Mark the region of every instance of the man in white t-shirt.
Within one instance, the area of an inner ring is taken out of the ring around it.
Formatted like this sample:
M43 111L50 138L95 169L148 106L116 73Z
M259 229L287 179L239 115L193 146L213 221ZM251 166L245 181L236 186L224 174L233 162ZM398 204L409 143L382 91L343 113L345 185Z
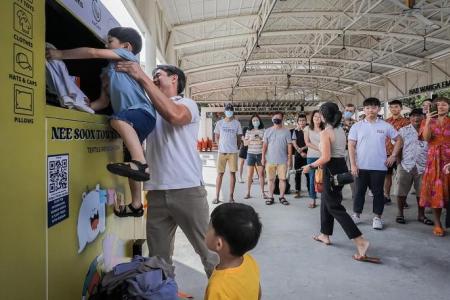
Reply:
M176 229L180 227L200 257L206 273L209 278L218 261L218 257L208 250L204 241L209 222L209 209L202 177L202 165L196 146L200 119L197 104L191 99L182 97L186 80L183 71L173 65L158 65L153 72L153 81L144 73L137 63L127 62L118 62L117 71L127 72L139 82L148 94L157 112L156 124L153 132L147 137L146 158L149 163L150 180L144 183L144 189L148 190L147 197L148 208L147 217L147 240L149 251L149 256L159 256L172 264L173 247Z
M239 144L241 140L242 129L239 121L234 118L234 108L232 104L227 104L225 107L225 118L217 122L214 130L216 142L218 143L217 177L216 180L216 197L213 201L213 204L221 203L219 197L224 173L227 165L230 172L230 181L229 202L234 202L234 193L236 177Z
M381 102L376 98L366 98L363 103L365 118L353 125L350 129L348 137L348 147L351 166L351 172L355 178L356 193L353 195L354 199L354 203L352 219L355 223L359 223L365 200L365 196L368 186L373 194L373 210L374 216L372 224L373 228L379 230L383 229L383 223L382 216L385 202L384 200L383 187L387 168L393 165L400 150L400 145L397 141L399 135L392 125L378 118ZM386 138L396 141L392 155L387 158L385 143Z

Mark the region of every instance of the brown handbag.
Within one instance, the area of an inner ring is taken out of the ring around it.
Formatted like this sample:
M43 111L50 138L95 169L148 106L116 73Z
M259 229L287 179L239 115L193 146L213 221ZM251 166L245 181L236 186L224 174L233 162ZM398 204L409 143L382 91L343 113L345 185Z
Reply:
M322 193L323 191L323 169L319 167L315 171L314 183L315 191L319 193Z

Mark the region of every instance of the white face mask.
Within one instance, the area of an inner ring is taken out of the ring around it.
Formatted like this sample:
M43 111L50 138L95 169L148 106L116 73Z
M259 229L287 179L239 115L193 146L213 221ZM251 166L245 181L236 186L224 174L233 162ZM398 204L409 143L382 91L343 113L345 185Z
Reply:
M254 120L256 121L252 121L253 126L254 128L258 128L260 125L260 124L259 120Z
M225 111L225 115L227 118L231 118L233 115L233 111L227 111L229 110Z

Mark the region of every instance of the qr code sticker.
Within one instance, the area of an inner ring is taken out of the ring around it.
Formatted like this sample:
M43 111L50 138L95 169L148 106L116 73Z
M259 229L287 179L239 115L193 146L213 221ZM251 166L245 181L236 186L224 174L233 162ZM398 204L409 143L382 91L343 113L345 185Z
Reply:
M68 185L69 159L69 155L60 155L56 156L48 156L48 200L51 201L59 197L63 196L68 195Z

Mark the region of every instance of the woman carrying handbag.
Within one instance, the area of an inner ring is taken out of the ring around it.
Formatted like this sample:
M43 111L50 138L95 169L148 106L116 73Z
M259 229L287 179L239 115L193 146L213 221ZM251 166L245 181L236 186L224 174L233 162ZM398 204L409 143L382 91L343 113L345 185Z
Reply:
M364 238L356 225L341 203L342 199L342 191L343 185L349 183L352 179L349 175L345 159L346 141L346 137L342 127L340 127L342 115L337 105L332 102L327 102L320 107L321 118L326 123L326 128L320 134L320 151L321 155L317 161L303 167L303 172L308 173L311 168L315 168L322 167L323 171L322 182L323 180L323 190L321 194L321 227L320 234L313 237L313 239L326 245L331 245L330 237L333 232L334 219L336 219L347 235L355 244L357 250L352 259L364 262L380 263L380 259L375 257L370 257L366 255L369 245L369 241Z

